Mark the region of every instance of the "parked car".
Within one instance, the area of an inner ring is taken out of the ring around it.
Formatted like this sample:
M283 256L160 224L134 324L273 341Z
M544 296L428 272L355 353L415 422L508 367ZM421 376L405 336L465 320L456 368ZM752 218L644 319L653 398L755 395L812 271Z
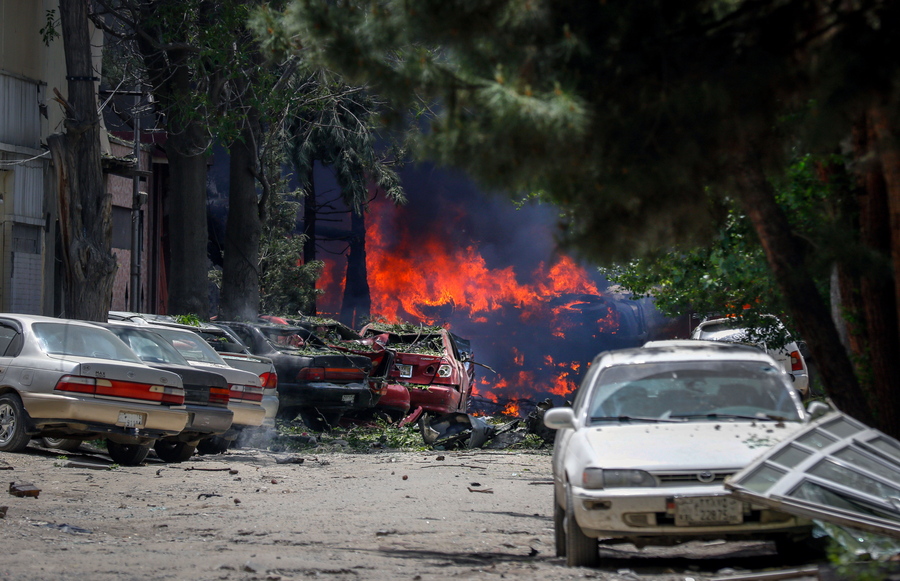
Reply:
M597 565L599 561L598 539L604 543L630 542L640 547L647 545L669 545L691 540L773 539L779 551L793 551L811 537L810 521L752 503L733 499L722 485L725 479L742 469L764 450L804 428L809 419L787 374L773 358L753 347L712 342L687 340L651 342L642 347L598 354L580 386L571 407L552 408L544 414L545 425L558 430L553 451L554 517L557 556L566 556L569 566Z
M189 330L151 324L146 328L151 328L173 345L191 366L220 374L225 378L229 386L229 408L234 414L231 428L225 434L202 440L196 448L201 454L212 454L224 452L241 434L244 430L253 430L262 425L265 417L265 410L262 406L263 387L258 376L253 373L234 368L226 363L200 336Z
M149 366L178 374L181 378L185 392L185 406L189 415L188 423L179 435L159 439L153 445L158 457L167 462L181 462L191 457L201 441L225 434L231 427L234 413L228 409L230 391L226 379L220 374L193 367L167 340L151 329L124 323L99 324L108 329L124 342Z
M363 327L360 333L365 338L379 337L385 346L396 351L394 364L389 376L390 380L405 385L410 392L410 409L422 408L426 412L437 414L466 411L471 387L474 382L474 356L469 342L458 337L442 327L432 326L419 327L403 324L370 323Z
M346 411L372 408L377 399L369 388L368 379L372 371L372 360L368 357L331 348L308 329L299 326L223 321L216 324L229 328L255 354L270 358L274 363L278 374L279 416L290 421L299 415L307 426L315 430L324 430L335 426Z
M271 359L251 354L248 347L227 328L210 323L203 323L198 326L179 324L173 316L121 311L110 311L109 316L110 321L120 321L138 324L152 324L192 331L198 334L207 341L228 365L258 375L264 389L261 403L266 413L262 427L268 429L274 428L276 416L279 404L277 390L277 372Z
M188 422L182 379L176 374L144 365L133 351L109 331L89 323L29 315L2 314L0 320L0 451L21 451L33 436L81 440L106 438L110 457L119 464L136 465L143 462L155 440L178 435Z
M794 387L804 397L809 396L809 373L805 358L799 345L792 340L781 322L775 317L771 315L764 315L765 319L771 322L774 332L789 339L782 347L776 348L769 347L765 342L760 342L757 338L765 330L759 329L755 331L743 326L736 318L719 318L703 321L692 331L691 338L699 340L720 341L753 345L763 350L775 359L785 370L793 380Z

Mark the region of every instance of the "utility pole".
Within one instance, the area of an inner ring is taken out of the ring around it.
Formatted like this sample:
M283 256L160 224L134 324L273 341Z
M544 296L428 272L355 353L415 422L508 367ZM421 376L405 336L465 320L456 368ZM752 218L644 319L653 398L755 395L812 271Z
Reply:
M141 262L142 244L140 212L145 200L146 195L140 191L141 150L140 146L141 138L141 127L140 117L143 111L141 104L142 97L140 83L135 94L135 103L133 115L134 129L134 148L135 164L133 178L133 192L131 222L131 256L129 309L133 312L142 312L141 305L141 273L142 267Z

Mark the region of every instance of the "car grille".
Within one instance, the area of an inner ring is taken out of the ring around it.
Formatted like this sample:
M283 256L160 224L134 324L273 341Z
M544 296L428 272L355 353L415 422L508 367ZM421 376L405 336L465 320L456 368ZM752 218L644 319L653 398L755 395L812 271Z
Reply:
M704 486L712 484L721 484L729 476L733 475L736 471L702 471L655 473L652 473L657 479L661 486L671 485L682 486L692 486L690 485Z

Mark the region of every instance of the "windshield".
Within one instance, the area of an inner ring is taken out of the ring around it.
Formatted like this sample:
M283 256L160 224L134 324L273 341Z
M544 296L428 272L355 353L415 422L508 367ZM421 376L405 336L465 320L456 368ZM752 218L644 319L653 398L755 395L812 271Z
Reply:
M185 331L174 329L154 328L154 331L170 342L177 351L186 359L190 361L223 365L227 365L223 359L198 335L190 331Z
M140 361L128 347L107 330L98 327L59 323L35 323L32 328L42 350L49 354L58 355L88 357L129 362L140 363Z
M735 361L692 361L637 364L616 366L603 370L597 379L589 408L593 421L604 421L628 418L658 421L735 417L800 420L799 401L793 393L793 389L778 369L761 362Z
M143 329L135 329L123 327L106 327L130 347L144 362L183 365L188 365L186 359L169 343L161 336L151 331Z

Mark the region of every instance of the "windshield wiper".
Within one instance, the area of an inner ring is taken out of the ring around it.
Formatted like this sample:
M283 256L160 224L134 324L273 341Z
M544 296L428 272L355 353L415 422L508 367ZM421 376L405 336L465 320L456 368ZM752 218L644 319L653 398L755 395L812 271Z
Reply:
M622 415L620 416L598 416L590 418L592 422L597 421L633 421L656 422L683 423L687 419L677 419L653 417L630 416L626 415Z
M672 416L673 417L689 419L694 418L725 419L743 419L765 421L778 421L776 422L787 421L784 417L767 414L760 416L752 415L732 414L710 413L703 414L683 414Z

